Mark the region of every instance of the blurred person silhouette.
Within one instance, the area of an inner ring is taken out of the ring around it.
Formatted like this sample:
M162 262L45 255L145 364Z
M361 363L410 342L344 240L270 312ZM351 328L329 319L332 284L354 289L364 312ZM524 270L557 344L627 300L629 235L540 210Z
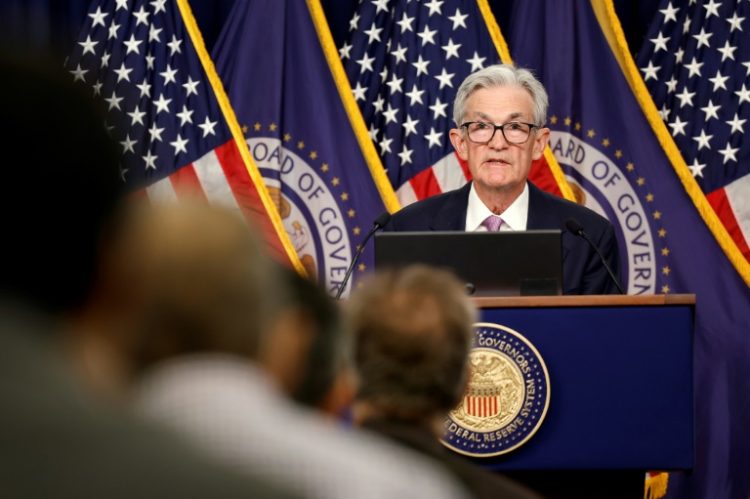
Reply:
M466 295L464 285L446 271L422 265L416 265L400 269L379 271L354 292L347 306L348 320L352 335L352 356L357 383L356 397L353 409L355 423L429 457L451 475L462 481L476 498L531 498L539 496L506 478L479 467L444 447L439 441L448 412L458 405L466 388L469 369L468 362L473 336L473 324L477 316L476 309Z
M191 438L195 443L239 470L251 468L299 493L316 498L432 498L465 497L463 490L416 454L407 452L380 438L337 426L309 407L294 402L294 398L318 406L336 375L338 332L317 341L303 323L304 309L294 303L307 292L309 309L326 308L324 315L336 312L318 288L296 285L298 297L291 296L289 277L267 258L255 236L240 218L217 207L199 205L156 207L127 222L121 273L130 278L132 288L139 291L141 306L136 312L140 341L131 348L134 371L133 403L140 413L170 425ZM312 354L310 348L324 351Z
M73 85L68 76L46 64L0 55L0 95L3 101L2 147L4 179L0 186L0 216L4 242L0 247L0 472L0 494L6 497L239 497L282 497L256 482L219 465L164 428L139 420L95 398L77 375L64 344L77 317L90 305L106 243L117 230L122 197L118 153L104 128L104 116L95 108L89 93Z

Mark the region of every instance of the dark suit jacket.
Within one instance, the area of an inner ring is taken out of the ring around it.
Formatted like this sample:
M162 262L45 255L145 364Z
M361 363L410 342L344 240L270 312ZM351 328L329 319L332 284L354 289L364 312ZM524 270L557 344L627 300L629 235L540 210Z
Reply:
M363 427L395 441L432 459L465 485L475 499L541 499L538 495L521 485L501 475L485 469L456 454L440 444L434 436L426 429L416 424L405 423L391 420L377 420L366 422Z
M603 294L617 294L618 290L607 273L594 249L581 237L568 231L565 224L568 219L573 218L577 220L595 244L599 247L608 263L615 273L619 273L618 250L613 228L609 221L589 209L545 192L529 183L529 210L527 222L527 230L552 229L562 229L563 285L563 293L576 295ZM461 188L411 204L393 215L383 230L390 231L464 231L471 182Z

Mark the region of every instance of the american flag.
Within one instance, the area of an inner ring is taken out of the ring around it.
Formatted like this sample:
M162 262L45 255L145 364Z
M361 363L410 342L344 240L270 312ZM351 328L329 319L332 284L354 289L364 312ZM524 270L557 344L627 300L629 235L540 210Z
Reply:
M671 0L663 1L638 58L638 64L645 82L691 173L746 260L750 260L750 174L750 142L743 140L750 118L750 22L750 3L732 0L712 0L705 2Z
M499 50L504 45L486 0L432 0L425 2L370 0L363 2L349 24L350 38L339 51L371 137L379 152L388 176L402 205L462 186L470 179L469 168L456 157L448 139L448 131L453 127L452 106L457 89L468 74L501 61ZM532 171L531 178L541 187L559 194L560 188L543 159Z
M301 267L276 212L250 156L202 41L186 0L104 0L92 2L78 42L66 65L74 80L91 88L92 96L103 101L107 112L107 124L111 134L122 147L121 178L134 192L147 196L151 202L170 202L186 197L197 198L236 210L263 232L272 255L280 261Z

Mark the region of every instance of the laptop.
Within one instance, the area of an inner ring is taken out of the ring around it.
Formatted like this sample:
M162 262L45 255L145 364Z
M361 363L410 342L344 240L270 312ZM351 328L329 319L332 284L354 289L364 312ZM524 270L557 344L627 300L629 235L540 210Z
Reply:
M474 296L507 296L562 295L562 250L560 230L533 230L528 231L474 232L447 231L417 232L376 232L374 244L374 256L375 268L396 267L419 263L440 267L450 270L466 283L467 291Z

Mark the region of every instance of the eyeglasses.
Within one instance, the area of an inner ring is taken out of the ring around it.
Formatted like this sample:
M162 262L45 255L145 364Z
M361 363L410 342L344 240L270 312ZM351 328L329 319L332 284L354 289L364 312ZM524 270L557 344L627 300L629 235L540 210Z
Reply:
M514 121L498 125L486 122L477 121L473 122L465 122L459 126L467 130L468 137L471 142L479 144L487 144L492 140L497 130L500 130L506 142L513 144L524 144L528 139L532 130L540 127L536 125L528 123Z

